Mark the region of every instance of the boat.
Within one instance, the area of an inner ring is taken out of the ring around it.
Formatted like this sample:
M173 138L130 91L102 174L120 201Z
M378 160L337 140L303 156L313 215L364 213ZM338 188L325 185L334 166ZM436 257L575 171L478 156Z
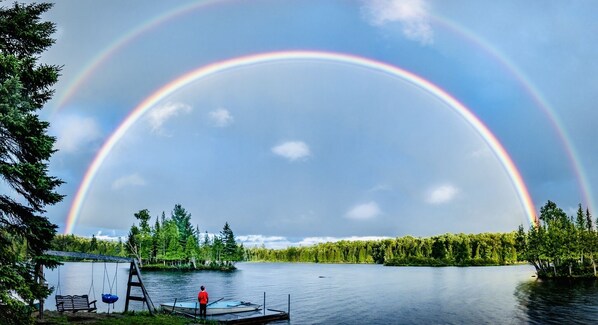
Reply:
M250 302L229 300L220 300L207 304L206 315L219 315L224 314L245 312L254 311L261 309L261 305L255 304ZM161 303L160 305L164 311L174 311L194 315L199 315L199 302L174 302L172 303Z

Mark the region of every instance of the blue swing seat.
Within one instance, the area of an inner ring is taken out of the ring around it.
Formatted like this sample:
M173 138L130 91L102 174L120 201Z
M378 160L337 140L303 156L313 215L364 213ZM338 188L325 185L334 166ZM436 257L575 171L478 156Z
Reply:
M112 304L114 303L118 300L118 296L114 294L102 294L102 301L105 303Z

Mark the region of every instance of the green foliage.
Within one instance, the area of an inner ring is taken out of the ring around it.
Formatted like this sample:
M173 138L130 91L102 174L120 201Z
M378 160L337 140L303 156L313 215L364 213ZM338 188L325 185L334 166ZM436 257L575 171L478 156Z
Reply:
M194 235L194 231L192 226L190 222L191 214L186 211L180 204L176 204L171 214L171 218L174 222L178 229L180 245L185 248L186 244L186 241L189 236Z
M517 245L522 258L533 264L540 278L562 277L597 276L595 259L597 254L598 235L593 226L590 213L587 209L585 215L580 203L575 218L569 216L552 201L548 201L540 210L540 223L536 226L532 226L526 234L521 225L517 234Z
M44 216L45 206L59 203L63 197L55 191L63 181L48 175L48 161L54 152L53 146L55 139L47 134L49 123L40 120L36 113L50 99L53 92L51 88L58 78L60 67L37 63L38 58L54 41L50 36L55 30L53 22L40 22L40 16L50 8L51 4L22 4L16 3L9 7L0 7L0 175L10 190L0 194L0 301L0 324L23 324L31 322L28 308L10 293L27 300L49 296L50 291L37 283L34 268L41 265L52 267L56 265L55 261L44 258L41 253L47 250L56 231L56 226Z
M118 241L104 240L99 240L94 236L91 238L80 237L71 234L67 235L58 234L53 238L51 245L52 250L75 252L79 252L113 256L120 256L124 257L127 256L123 243L120 239Z
M193 228L190 221L191 215L180 204L176 204L169 219L162 211L161 219L157 217L153 227L149 225L150 214L147 209L141 210L133 215L139 222L139 226L133 225L130 229L127 241L127 250L129 254L138 258L143 267L148 266L152 269L171 268L177 269L188 268L202 269L207 266L211 269L234 269L234 262L242 260L244 256L244 248L237 244L232 230L227 222L220 233L212 238L207 232L201 234L198 227Z
M223 228L223 229L220 233L220 239L222 243L222 259L226 261L237 261L241 260L242 256L239 251L239 248L237 244L235 239L234 234L227 221Z
M512 264L517 262L516 240L515 233L484 233L482 234L447 234L426 238L418 238L407 236L398 238L373 241L346 241L330 242L304 247L291 247L283 249L267 249L263 247L246 248L247 259L251 261L328 263L375 263L389 265L445 266L452 265L462 266L475 265L499 265Z

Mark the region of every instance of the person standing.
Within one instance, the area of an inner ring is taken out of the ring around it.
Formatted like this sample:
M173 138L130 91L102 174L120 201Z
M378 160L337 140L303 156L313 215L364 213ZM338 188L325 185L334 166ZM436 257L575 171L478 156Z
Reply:
M205 318L206 318L207 314L207 306L209 299L207 291L206 291L204 286L203 285L199 288L201 288L201 290L198 295L198 299L200 306L200 317Z

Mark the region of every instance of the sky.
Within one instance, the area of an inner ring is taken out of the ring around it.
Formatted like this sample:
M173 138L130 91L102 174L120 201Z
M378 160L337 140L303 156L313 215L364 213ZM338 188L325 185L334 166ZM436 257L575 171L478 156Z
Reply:
M227 221L239 240L250 246L281 247L344 239L369 239L410 235L423 237L446 233L503 232L530 225L529 205L535 213L549 199L572 215L580 203L592 210L596 197L591 186L598 181L598 155L593 142L597 137L598 101L597 20L593 17L598 7L594 1L442 1L422 0L312 1L164 1L62 0L43 16L57 25L56 42L39 61L64 66L53 98L39 114L50 123L58 151L50 160L50 173L66 181L58 191L67 196L61 203L47 208L47 217L59 226L59 232L104 238L126 236L137 211L147 208L153 217L170 214L175 204L180 204L192 215L191 222L203 232L217 233Z

